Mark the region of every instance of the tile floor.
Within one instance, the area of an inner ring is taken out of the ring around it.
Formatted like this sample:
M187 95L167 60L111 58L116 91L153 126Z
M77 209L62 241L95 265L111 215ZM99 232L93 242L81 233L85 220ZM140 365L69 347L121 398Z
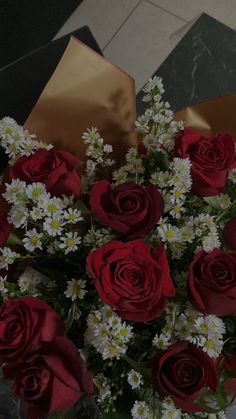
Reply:
M236 29L236 0L84 0L74 13L60 30L56 37L61 36L84 25L89 26L106 57L134 77L136 81L137 92L163 61L201 13L205 12L234 29Z

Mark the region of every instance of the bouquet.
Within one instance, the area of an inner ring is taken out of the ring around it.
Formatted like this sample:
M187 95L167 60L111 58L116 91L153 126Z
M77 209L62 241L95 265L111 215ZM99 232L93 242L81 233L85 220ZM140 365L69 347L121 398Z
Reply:
M131 147L117 160L113 155L113 146L105 142L96 128L89 127L83 135L87 158L85 170L77 170L79 162L71 153L40 141L9 117L0 120L0 137L2 152L8 159L8 166L4 172L1 185L0 264L0 361L4 378L11 381L14 394L26 404L28 419L51 418L158 419L209 418L225 419L224 411L234 400L236 392L236 234L236 155L234 138L228 133L205 134L184 126L183 122L174 120L168 104L161 99L164 91L161 79L153 77L144 88L145 114L137 119L138 147Z

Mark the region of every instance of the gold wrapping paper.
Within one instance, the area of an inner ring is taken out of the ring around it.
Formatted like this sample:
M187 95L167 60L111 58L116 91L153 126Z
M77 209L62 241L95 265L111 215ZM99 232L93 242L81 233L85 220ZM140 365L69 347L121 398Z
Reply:
M68 45L54 73L44 89L41 95L24 125L30 132L36 134L39 139L52 144L57 148L64 149L78 157L80 161L85 161L85 146L81 138L83 133L87 128L96 127L106 143L113 144L115 158L119 159L128 148L137 144L137 136L135 130L136 109L135 86L132 78L99 55L72 36Z
M228 132L236 138L236 93L232 93L224 96L215 98L207 101L202 102L187 108L175 113L175 120L183 120L186 127L190 127L194 129L198 130L204 133Z
M52 144L57 148L65 149L78 157L82 164L82 168L86 159L85 152L85 146L81 138L83 133L87 128L96 127L106 143L112 144L114 149L115 157L118 160L123 157L127 149L132 146L137 146L139 140L135 131L136 103L134 81L130 76L99 55L72 36L68 45L55 71L26 121L25 126L30 132L36 134L39 139ZM236 137L236 93L228 95L209 100L192 106L175 113L175 120L183 120L186 126L206 133L227 131Z

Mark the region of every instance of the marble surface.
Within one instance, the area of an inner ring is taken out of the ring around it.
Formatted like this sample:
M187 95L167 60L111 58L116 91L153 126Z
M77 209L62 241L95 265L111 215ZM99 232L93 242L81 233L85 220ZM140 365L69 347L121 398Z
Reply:
M161 9L146 1L142 1L128 18L109 44L105 47L103 51L105 58L112 62L132 76L135 80L136 92L138 92L142 86L151 75L178 43L183 36L183 32L189 29L188 24L180 18L173 15Z
M236 91L236 32L208 15L203 14L195 23L154 74L163 78L164 86L166 90L165 99L170 102L172 109L178 110L191 104ZM138 114L145 108L141 101L141 93L138 96Z
M235 0L171 0L151 0L153 3L169 12L181 17L189 21L199 17L202 12L206 13L234 29L236 28L236 4Z

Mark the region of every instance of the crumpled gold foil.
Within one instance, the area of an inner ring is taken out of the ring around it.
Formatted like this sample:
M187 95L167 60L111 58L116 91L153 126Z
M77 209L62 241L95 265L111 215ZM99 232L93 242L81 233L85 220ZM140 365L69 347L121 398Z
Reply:
M215 98L207 101L201 102L195 105L186 108L178 112L176 112L174 116L175 120L183 120L186 127L190 127L204 133L228 132L236 138L236 93L232 93L224 96Z
M122 158L129 147L136 147L140 141L135 130L136 104L134 80L127 74L99 55L72 36L68 45L54 73L45 88L24 125L30 132L36 134L39 139L47 143L51 143L57 148L65 149L75 155L82 163L81 168L83 169L86 159L85 146L82 140L82 135L88 128L96 127L106 143L113 144L115 158L118 160ZM192 106L175 113L174 120L183 120L186 127L190 127L205 133L213 133L225 131L236 137L236 93L209 100Z
M53 144L57 148L64 149L76 156L81 161L86 161L85 146L81 137L87 128L96 127L106 143L112 144L116 160L123 156L128 148L137 144L137 135L135 129L136 109L135 86L134 81L131 77L72 36L68 45L54 73L46 86L24 125L30 133L34 133L42 141Z

